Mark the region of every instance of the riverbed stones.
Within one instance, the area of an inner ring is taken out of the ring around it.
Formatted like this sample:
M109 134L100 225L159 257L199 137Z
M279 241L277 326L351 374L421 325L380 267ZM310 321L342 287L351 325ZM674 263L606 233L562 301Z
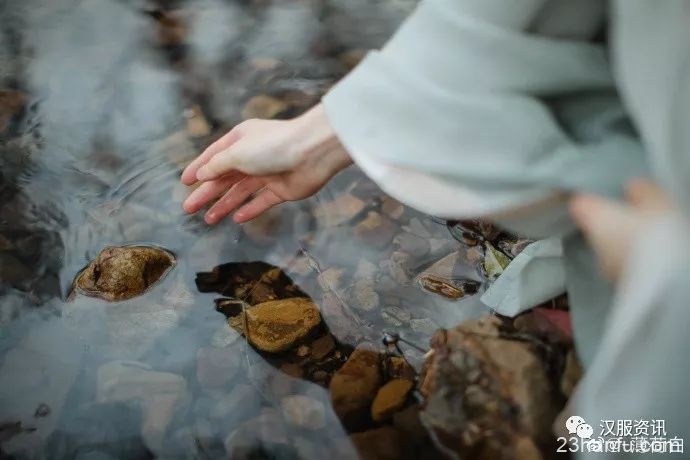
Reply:
M421 416L426 426L443 439L446 446L464 457L475 458L503 458L514 453L518 448L533 452L532 445L550 440L550 426L557 412L555 386L547 377L545 364L529 342L513 339L503 330L508 327L500 318L490 316L464 323L451 330L439 330L432 339L432 352L426 363L421 388L427 402Z
M313 301L307 298L296 297L260 303L247 309L235 317L230 319L230 324L243 332L251 344L260 350L271 353L276 353L288 350L302 340L315 328L321 323L321 317L318 309Z
M142 436L147 446L154 451L161 450L165 434L175 415L184 411L188 403L186 381L182 376L170 373L157 371L142 363L119 361L114 361L101 366L97 373L97 399L98 403L117 402L137 402L141 405L142 417Z
M370 211L365 218L356 225L354 229L355 235L364 243L373 247L381 249L387 246L392 240L397 230L397 226L393 224L391 220L374 211Z
M345 426L351 429L364 424L368 418L369 409L382 382L382 377L380 367L380 354L367 347L356 348L343 366L333 374L330 384L330 392L331 400L334 410Z
M99 254L77 277L75 284L78 291L87 296L98 297L111 302L116 301L126 300L140 295L169 272L175 264L175 257L167 251L160 248L141 246L127 246L119 247L111 246L103 249Z
M247 101L242 111L242 116L244 120L253 118L264 119L271 119L286 111L290 107L287 103L280 99L267 95L257 95Z
M325 408L322 402L304 395L290 395L283 398L281 401L282 412L285 419L288 423L310 430L317 430L322 428L326 425Z
M404 407L408 394L414 385L412 381L405 379L392 379L379 389L371 407L371 411L372 419L377 422L382 422L390 418L396 412L400 410Z

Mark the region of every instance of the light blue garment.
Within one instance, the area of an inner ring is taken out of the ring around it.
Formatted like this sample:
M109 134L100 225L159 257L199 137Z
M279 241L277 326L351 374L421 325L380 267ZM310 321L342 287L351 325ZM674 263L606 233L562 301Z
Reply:
M584 191L619 196L625 180L647 174L645 153L619 99L605 48L591 39L603 25L605 11L600 1L590 1L486 0L430 0L424 1L385 47L371 54L324 98L326 112L340 138L359 166L393 196L426 212L450 218L486 216L513 230L534 238L564 237L564 261L551 260L555 269L565 270L574 318L577 349L585 365L592 361L610 301L610 289L598 274L593 255L576 234L565 207L569 192ZM428 183L449 191L444 196L428 197L418 188L396 180L396 174L413 171ZM530 284L514 285L532 300L540 300L536 294L552 294L551 290Z
M383 50L372 53L323 100L329 120L357 163L387 191L405 203L444 217L490 217L510 228L534 237L558 237L563 241L563 268L571 305L577 350L588 370L576 394L574 409L599 432L601 420L664 420L668 436L690 440L690 413L687 408L690 382L686 353L690 320L688 275L690 262L690 1L617 0L610 12L604 11L605 2L584 0L426 0L420 6ZM615 293L599 272L594 255L570 223L564 204L570 192L595 192L612 197L620 195L624 181L648 174L648 163L657 182L671 194L677 210L642 233ZM528 262L511 275L513 294L531 298L535 281L527 274ZM610 26L608 47L593 40L598 29L606 23ZM501 295L487 293L487 301L502 303ZM622 457L627 454L596 454L592 458Z

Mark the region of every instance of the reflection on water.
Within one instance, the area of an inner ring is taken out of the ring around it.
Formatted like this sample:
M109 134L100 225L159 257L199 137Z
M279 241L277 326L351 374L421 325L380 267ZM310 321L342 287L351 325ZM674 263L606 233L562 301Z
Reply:
M444 226L387 198L355 168L340 175L317 198L282 206L243 228L228 221L212 228L180 210L188 190L177 181L182 167L206 145L245 116L290 117L308 108L370 48L381 45L414 3L400 0L236 0L161 1L143 0L11 0L0 3L0 442L4 454L21 457L81 458L216 457L226 455L289 458L355 457L353 448L397 436L416 440L409 452L428 452L425 440L405 434L422 427L403 421L366 422L356 430L384 427L351 438L332 407L328 384L356 346L369 342L373 355L390 356L381 339L385 332L399 336L404 359L418 369L432 331L482 313L476 295L456 290L483 280ZM305 348L290 350L282 361L255 351L213 306L218 295L197 290L195 277L221 264L257 260L280 267L319 308L322 322ZM74 276L107 246L156 245L176 254L176 267L142 296L114 303L84 296L66 301ZM452 300L420 290L419 275L455 280ZM376 386L393 377L385 372ZM314 349L328 352L314 360Z

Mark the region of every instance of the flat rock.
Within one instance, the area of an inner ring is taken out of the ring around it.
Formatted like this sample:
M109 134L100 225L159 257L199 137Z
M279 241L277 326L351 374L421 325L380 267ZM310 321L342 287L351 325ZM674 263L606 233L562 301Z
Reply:
M350 295L350 301L352 306L360 310L366 311L370 311L378 308L380 301L379 295L374 288L375 287L374 280L370 278L362 278L355 281L355 282L349 291Z
M249 331L245 331L244 312L230 320L232 326L242 330L250 343L261 351L273 353L285 351L291 348L308 335L322 321L318 308L309 298L297 297L260 303L246 310L246 326Z
M392 240L398 227L390 220L376 211L370 211L365 218L356 225L354 229L355 235L366 244L378 248L382 248L388 245Z
M500 318L490 316L460 324L455 329L438 331L431 340L433 352L426 363L421 388L426 404L421 416L426 426L446 440L446 445L463 458L505 458L520 450L525 452L526 458L533 458L534 445L551 440L550 426L558 410L555 387L546 374L547 363L533 349L531 344L522 340L513 340L504 330L507 326Z
M275 117L289 108L289 106L286 102L274 97L266 95L257 95L248 100L242 111L242 116L245 120L253 118L266 119L270 119Z
M311 430L317 430L322 428L326 425L325 418L325 408L322 402L306 396L300 395L292 395L284 397L281 401L282 411L285 419L288 423Z
M127 402L137 402L141 405L142 415L142 436L147 446L154 451L161 449L166 431L176 414L182 413L188 402L187 387L185 379L180 375L164 372L157 372L144 364L133 362L115 361L99 367L97 374L97 402L102 403L122 401Z
M405 379L393 379L380 388L372 404L371 409L372 419L377 422L382 422L390 418L396 412L402 409L407 399L408 394L414 385L412 381Z
M380 366L380 355L374 351L363 347L355 350L341 368L333 374L330 384L331 400L334 410L346 427L351 428L357 427L368 419L370 405L374 399L382 382Z
M328 334L315 340L311 345L310 355L314 360L319 361L323 359L331 353L335 349L336 345L334 338L331 334Z
M175 264L175 257L167 251L159 248L140 246L125 246L123 247L106 247L99 254L76 278L75 285L78 292L88 296L97 297L110 301L117 301L126 300L140 295L167 274Z

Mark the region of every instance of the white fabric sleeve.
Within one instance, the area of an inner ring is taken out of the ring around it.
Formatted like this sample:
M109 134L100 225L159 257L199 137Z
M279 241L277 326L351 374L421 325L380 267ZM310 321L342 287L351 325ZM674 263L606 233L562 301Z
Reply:
M422 211L442 217L472 217L489 215L549 199L559 189L578 189L578 178L591 176L590 171L602 169L599 161L590 161L562 125L572 119L583 118L592 108L562 117L554 115L551 101L564 95L603 94L613 88L604 49L582 40L548 38L531 33L530 29L547 2L534 0L425 0L381 51L370 53L361 64L323 98L326 113L337 134L358 165L389 194ZM613 164L612 158L597 152L596 156ZM627 174L626 160L616 159L623 166L621 174ZM613 167L609 174L619 174Z

